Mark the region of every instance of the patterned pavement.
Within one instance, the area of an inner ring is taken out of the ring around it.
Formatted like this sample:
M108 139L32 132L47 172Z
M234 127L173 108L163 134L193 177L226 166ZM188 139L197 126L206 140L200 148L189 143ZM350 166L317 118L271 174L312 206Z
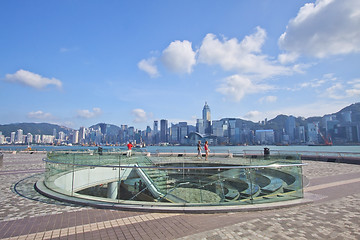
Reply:
M225 239L360 239L360 165L306 161L308 165L304 167L304 174L309 181L309 185L305 188L305 192L322 195L322 199L309 204L286 208L260 211L208 214L154 213L99 209L78 206L60 202L43 197L33 190L32 184L39 178L44 170L44 165L41 159L46 156L42 154L15 154L5 153L3 162L0 166L0 227L0 239L206 239L210 240Z

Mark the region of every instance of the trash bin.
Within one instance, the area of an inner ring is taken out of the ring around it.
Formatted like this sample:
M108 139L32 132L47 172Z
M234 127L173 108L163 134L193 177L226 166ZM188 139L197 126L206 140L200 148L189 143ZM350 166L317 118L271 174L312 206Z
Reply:
M270 154L270 149L268 148L264 148L264 156L269 156Z
M102 147L98 147L98 154L101 155L102 155L102 151L103 151Z

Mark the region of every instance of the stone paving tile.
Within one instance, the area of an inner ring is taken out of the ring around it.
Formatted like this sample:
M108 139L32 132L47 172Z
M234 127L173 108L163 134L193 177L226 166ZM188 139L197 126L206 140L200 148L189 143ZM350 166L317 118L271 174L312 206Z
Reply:
M174 215L156 214L87 208L63 203L48 199L38 194L31 186L41 174L34 174L45 167L41 160L46 154L5 154L3 163L0 167L0 180L2 184L0 188L0 236L14 236L14 239L175 239L183 237L183 239L325 239L360 239L359 231L360 223L359 209L360 203L360 193L350 195L331 201L289 208L255 212L215 214L186 214ZM309 165L304 167L303 173L309 179L320 179L324 177L353 175L360 172L360 165L305 161ZM19 183L16 189L26 198L12 192L15 183Z
M240 223L229 226L218 228L189 236L184 237L179 239L240 239L330 239L360 239L360 212L359 208L360 204L360 194L355 194L350 196L342 198L338 200L327 203L295 207L290 209L279 210L276 214L261 217L247 221L244 221L239 218Z
M0 221L5 220L10 220L21 219L27 217L61 213L62 212L70 212L82 210L84 207L75 206L75 205L66 204L53 200L51 200L39 194L34 190L33 185L35 181L34 179L37 175L32 172L28 173L24 172L30 169L36 169L40 170L44 169L44 165L42 159L47 155L43 154L4 154L3 164L0 169L0 182L2 183L0 186ZM13 185L20 181L22 179L24 189L20 189L29 199L20 196L12 191ZM14 171L10 174L1 174L8 171ZM22 164L9 164L9 163L18 162ZM42 201L53 204L44 204ZM27 164L28 160L31 164ZM32 199L38 200L37 201L31 200ZM15 172L19 170L19 173Z
M303 175L304 175L309 178L309 179L322 177L327 176L333 176L337 175L353 173L360 172L360 165L349 164L339 163L330 162L314 161L303 161L303 163L307 163L309 165L304 166L303 169Z

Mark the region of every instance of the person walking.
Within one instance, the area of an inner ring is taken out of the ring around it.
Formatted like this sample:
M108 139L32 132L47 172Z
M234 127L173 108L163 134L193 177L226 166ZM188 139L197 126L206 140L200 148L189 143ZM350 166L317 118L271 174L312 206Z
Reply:
M204 148L206 156L205 154L205 160L208 160L208 155L210 151L208 144L208 141L205 141L205 143Z
M198 153L197 158L200 159L202 158L202 151L201 153L202 148L201 145L201 141L199 140L197 145L197 149Z

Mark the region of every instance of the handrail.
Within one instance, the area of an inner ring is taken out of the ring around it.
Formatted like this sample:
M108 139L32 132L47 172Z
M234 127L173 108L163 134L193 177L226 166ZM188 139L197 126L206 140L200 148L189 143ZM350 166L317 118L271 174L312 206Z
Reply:
M308 165L307 163L295 164L282 164L260 165L256 165L238 166L240 165L232 166L215 166L197 167L193 167L187 166L179 167L171 166L173 167L157 166L140 166L118 165L104 165L84 164L68 163L55 161L51 161L46 158L43 159L44 162L60 164L77 166L88 167L97 167L118 168L135 168L154 169L158 169L165 170L174 169L178 170L185 169L234 169L263 168L273 168L288 167L303 166Z
M298 150L300 151L294 150L271 150L272 154L273 152L284 153L292 153L292 155L295 151L298 154L306 153L321 154L336 155L340 154L349 155L360 155L360 153L358 152L336 152L318 151L312 151ZM254 152L263 153L263 150L243 150L246 155L246 152L250 152L248 153Z

